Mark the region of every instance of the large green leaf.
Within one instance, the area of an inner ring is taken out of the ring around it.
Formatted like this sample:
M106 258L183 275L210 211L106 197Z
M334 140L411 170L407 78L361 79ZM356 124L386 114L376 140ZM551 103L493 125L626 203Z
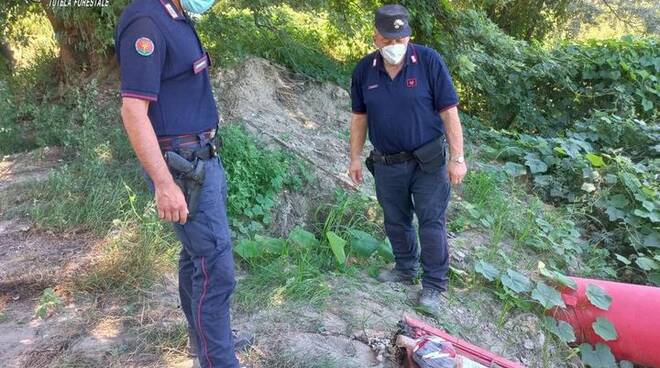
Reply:
M381 242L368 233L358 230L353 229L349 231L352 237L350 244L350 248L356 254L361 257L367 258L371 256L378 248L381 244Z
M544 323L548 330L552 333L558 337L563 341L567 343L571 343L576 341L576 337L573 329L571 325L564 321L559 321L552 317L544 316Z
M597 155L592 153L586 153L585 158L590 162L593 167L597 167L598 168L605 166L605 162L603 160L602 156Z
M654 260L647 257L638 257L635 261L638 266L642 269L646 271L650 271L658 269L658 265L657 264Z
M286 243L284 239L262 236L258 234L254 236L254 240L260 244L264 251L273 254L278 255L282 254L285 248Z
M234 248L234 252L244 259L247 260L261 256L264 252L264 249L260 246L258 242L253 240L248 239L244 239L237 244Z
M474 267L475 271L485 277L488 281L493 281L500 275L500 271L493 265L482 260L480 260L475 263Z
M616 368L616 362L614 357L611 351L607 345L601 344L596 344L595 349L589 344L584 343L579 346L582 363L592 368Z
M631 263L631 261L625 257L619 254L614 253L615 257L615 258L625 265L630 265Z
M615 207L620 208L624 208L630 203L628 199L624 195L620 194L616 194L608 198L608 204Z
M299 227L297 227L290 232L288 240L293 244L298 246L302 248L311 248L318 247L320 243L314 234L307 231Z
M377 250L378 255L383 258L386 262L394 262L395 258L391 247L391 244L387 240L383 242L381 242L381 243Z
M535 288L532 293L532 298L540 303L546 310L555 307L560 307L565 308L566 306L561 296L560 292L542 282L538 282Z
M643 246L649 248L660 248L660 237L657 232L651 232L651 233L647 235L644 239Z
M550 280L574 290L576 290L577 286L576 282L572 279L568 277L557 271L547 269L544 263L539 261L538 265L538 269L541 274Z
M532 284L530 279L524 275L511 269L507 269L507 273L501 276L501 281L504 286L517 293L527 292L531 290Z
M596 285L592 284L588 284L586 290L586 295L591 304L603 310L608 310L612 302L612 297L606 293L603 289Z
M613 324L606 318L602 317L598 317L592 325L593 330L602 338L607 341L612 341L617 339L618 337L616 330Z
M654 105L653 102L645 98L643 99L642 100L642 105L645 112L648 111L652 110Z
M547 171L548 169L548 165L543 161L533 157L531 157L528 155L526 159L525 164L529 167L532 174L543 173Z
M521 176L526 174L526 171L525 166L512 162L507 162L503 167L506 173L514 177Z
M655 285L656 286L660 286L660 272L653 272L652 274L651 272L648 276L649 281Z
M623 219L625 218L626 212L617 208L612 206L608 206L606 210L606 212L610 221L614 221L618 220Z
M344 265L346 261L345 249L344 248L346 244L346 240L343 239L330 230L326 234L330 247L337 261L340 265Z

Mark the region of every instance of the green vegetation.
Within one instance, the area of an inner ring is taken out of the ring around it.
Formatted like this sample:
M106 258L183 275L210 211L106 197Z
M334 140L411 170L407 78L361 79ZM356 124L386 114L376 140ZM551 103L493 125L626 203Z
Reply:
M290 302L304 301L319 306L323 305L331 291L329 276L336 273L350 274L356 272L359 266L369 263L382 264L382 259L392 260L392 250L387 242L378 239L364 231L373 229L374 222L369 220L375 211L373 202L358 194L350 195L340 190L331 204L322 206L317 214L317 227L318 235L298 227L291 231L286 239L281 239L258 235L243 240L236 244L234 250L248 269L248 275L241 282L237 291L236 298L239 305L248 310Z
M305 167L299 160L296 164L291 156L280 150L265 150L240 125L228 125L221 128L218 134L223 138L223 146L221 152L222 159L228 179L228 212L233 225L241 235L245 236L263 230L263 225L268 225L272 223L271 211L276 202L278 194L286 187L297 191L312 178Z
M35 313L39 318L44 319L48 313L54 311L61 306L62 302L52 288L46 288L43 292L41 297L40 297L38 306Z

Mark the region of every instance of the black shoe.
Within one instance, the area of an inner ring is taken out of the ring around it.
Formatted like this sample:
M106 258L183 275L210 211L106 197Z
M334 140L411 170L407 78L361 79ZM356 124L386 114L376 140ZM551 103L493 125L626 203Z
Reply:
M394 270L382 269L376 278L378 281L384 283L389 282L400 283L408 285L412 285L413 283L414 277L404 273L395 269Z
M442 297L442 291L436 289L428 288L423 288L421 292L419 297L418 302L419 307L431 313L435 314L439 312L443 304Z

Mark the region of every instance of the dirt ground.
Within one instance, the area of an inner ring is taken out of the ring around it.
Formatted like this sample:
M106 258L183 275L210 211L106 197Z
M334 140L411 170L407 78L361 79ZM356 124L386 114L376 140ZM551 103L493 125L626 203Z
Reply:
M183 316L179 309L175 274L167 275L138 301L127 302L119 296L112 295L95 297L73 295L67 291L72 280L83 272L105 240L82 233L48 233L22 218L15 217L0 221L0 362L3 367L190 367L192 363L180 343L173 348L166 341L183 341L185 330ZM513 311L505 312L499 300L488 290L463 288L461 276L457 274L447 295L445 313L434 319L414 311L414 301L421 287L378 283L365 273L356 277L328 275L326 280L332 291L330 299L323 307L285 302L255 311L244 311L237 305L232 317L235 329L253 331L257 337L255 346L240 356L243 366L252 368L305 367L397 367L395 353L390 344L404 312L442 327L468 341L531 367L569 367L577 364L564 361L566 349L541 331L538 315ZM312 194L284 193L275 214L277 224L274 231L283 234L294 225L304 223L307 211L338 186L351 187L346 173L348 141L349 98L347 91L328 83L316 83L293 75L263 59L251 59L238 66L219 72L216 79L216 90L225 121L240 121L271 144L284 147L311 165L320 179ZM15 199L12 194L18 183L43 179L60 160L56 150L34 152L41 164L21 171L17 157L7 156L0 164L0 215L6 214ZM475 247L488 242L487 234L465 231L451 240L453 263L458 269L471 267L470 251ZM62 303L56 311L40 318L35 315L45 288L52 288ZM373 184L369 180L360 190L373 195Z

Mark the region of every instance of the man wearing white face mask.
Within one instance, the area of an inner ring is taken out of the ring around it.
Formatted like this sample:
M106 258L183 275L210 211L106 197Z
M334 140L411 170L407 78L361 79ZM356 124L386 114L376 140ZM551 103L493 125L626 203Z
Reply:
M230 325L230 298L235 286L233 253L226 209L227 187L224 170L218 155L215 132L220 118L212 93L209 72L211 61L200 40L188 13L202 14L213 5L214 0L135 0L123 10L116 32L115 44L121 75L122 117L129 139L146 174L149 185L154 192L157 212L160 218L172 223L176 234L182 245L179 260L179 290L181 306L188 323L191 349L198 358L197 364L205 368L237 368L239 364L234 352L235 342Z
M392 246L396 264L394 270L382 270L378 277L378 281L409 283L418 275L420 260L423 271L419 305L435 313L441 305L441 293L447 290L449 262L445 215L450 195L450 184L461 184L467 170L463 155L463 136L457 108L458 98L443 59L434 49L410 43L409 12L401 5L386 5L376 10L374 42L378 50L366 56L355 67L351 84L352 114L350 132L350 154L349 175L357 185L363 180L361 156L367 133L374 148L367 160L367 167L374 176L378 201L383 209L385 230ZM419 226L419 247L416 232L412 224L413 213L417 215Z

